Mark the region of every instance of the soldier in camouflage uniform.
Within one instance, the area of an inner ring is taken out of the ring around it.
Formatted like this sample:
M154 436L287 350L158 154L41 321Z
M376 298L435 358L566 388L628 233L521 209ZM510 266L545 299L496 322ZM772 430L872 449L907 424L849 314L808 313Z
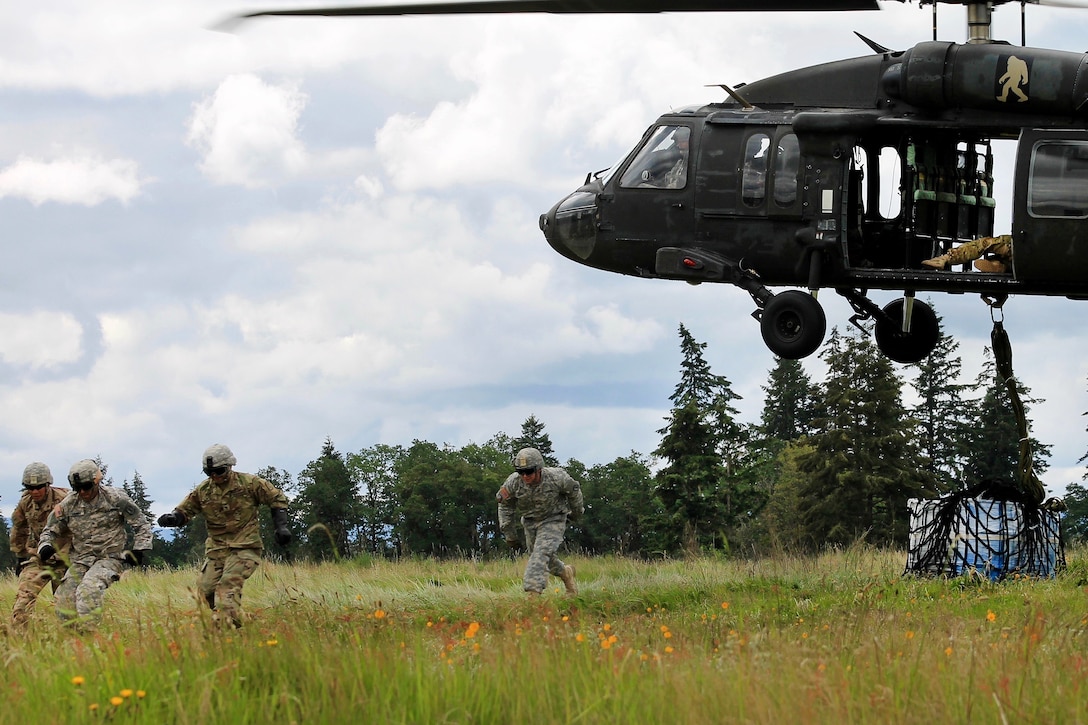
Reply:
M962 244L937 257L922 261L923 266L944 270L947 266L963 264L975 260L975 266L979 271L991 273L1005 273L1012 267L1012 235L1001 235L996 237L981 237ZM983 255L991 255L992 258L983 259Z
M43 563L36 555L40 536L54 507L69 493L68 489L53 486L54 480L48 465L40 462L34 462L27 465L23 472L22 483L24 491L12 515L10 547L16 558L15 572L19 579L18 588L12 612L11 625L16 628L24 627L42 589L50 582L54 594L67 567L63 560L67 558L70 545L68 537L58 541L59 557Z
M258 511L262 504L270 507L275 529L275 540L281 546L287 546L292 538L288 523L287 500L284 494L265 479L247 473L235 472L231 469L238 462L228 446L215 443L206 450L202 459L203 472L208 476L172 512L162 515L158 520L159 526L172 527L183 526L197 514L203 513L207 522L206 556L198 583L199 592L210 608L219 612L234 627L242 627L242 590L245 582L260 564L263 545L259 530Z
M53 509L41 534L37 551L40 560L47 561L54 557L65 539L70 537L71 543L69 567L55 595L57 613L61 620L80 629L92 628L100 618L104 593L131 566L142 565L145 552L152 547L152 532L148 518L123 490L101 484L103 473L93 460L85 459L71 466L68 478L72 491ZM129 524L134 533L132 550L126 549L128 533L124 525Z
M547 585L549 572L563 580L567 594L576 594L575 570L558 558L557 551L563 542L568 517L575 521L583 514L583 498L580 486L563 468L545 467L542 455L536 448L525 448L518 452L514 460L515 472L508 477L497 493L499 527L509 545L517 546L516 516L520 512L530 554L524 575L523 589L531 595L538 596Z

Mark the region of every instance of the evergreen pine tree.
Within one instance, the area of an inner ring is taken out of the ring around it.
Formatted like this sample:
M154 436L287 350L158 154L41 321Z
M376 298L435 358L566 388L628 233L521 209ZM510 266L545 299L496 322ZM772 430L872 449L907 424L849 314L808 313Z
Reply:
M987 346L983 366L974 385L975 390L981 392L981 397L971 402L970 425L962 439L965 446L964 480L967 487L989 480L1001 481L1017 487L1020 452L1020 434L1015 412L1010 403L1006 386L997 380L995 363L991 350ZM1034 471L1038 476L1047 469L1051 447L1030 437ZM1030 420L1030 405L1039 401L1030 397L1030 389L1017 384L1018 390L1023 403L1025 415Z
M1063 536L1066 538L1067 542L1088 542L1088 487L1076 482L1068 484L1063 500L1067 508L1061 522ZM1077 464L1084 464L1088 459L1088 451L1078 459ZM1088 472L1082 476L1082 481L1088 481Z
M690 551L697 546L726 544L727 531L758 507L760 496L754 491L748 455L749 430L735 420L738 413L732 402L740 399L726 377L712 373L703 355L707 343L697 342L682 323L679 328L681 355L681 377L671 397L673 408L666 427L658 430L664 438L654 454L668 459L669 465L658 474L658 490L669 513L683 524L685 548Z
M747 482L748 500L753 520L751 525L743 527L737 534L738 543L755 548L782 543L778 532L770 527L771 520L757 521L765 505L776 497L776 490L784 476L782 452L789 446L813 432L815 422L819 416L819 390L812 382L800 361L775 357L775 365L769 373L767 383L762 386L765 396L760 422L748 447L743 479ZM780 510L784 504L780 494L776 505Z
M670 426L664 430L664 438L654 454L669 461L669 465L658 472L656 492L673 521L682 530L682 545L688 554L695 554L704 546L715 546L717 537L726 525L726 501L721 486L725 473L717 447L718 439L693 400L681 408L674 410Z
M15 560L15 554L10 549L10 530L7 519L0 515L0 571L14 570Z
M1084 486L1075 482L1068 485L1063 501L1067 509L1061 520L1062 533L1067 543L1081 543L1088 542L1088 489Z
M134 471L133 479L130 483L127 478L123 481L122 488L140 509L148 520L153 520L152 509L153 500L149 499L145 485L138 471Z
M523 422L520 436L515 439L510 458L523 448L536 448L542 455L546 466L554 467L559 465L559 460L555 457L552 443L548 434L544 431L545 425L531 415Z
M776 356L774 368L770 371L767 383L761 389L766 393L759 430L762 437L783 442L792 442L812 432L814 423L819 414L818 406L819 400L818 390L799 360L781 358Z
M806 539L819 543L848 544L864 536L875 543L905 545L908 531L907 498L932 494L933 486L912 434L914 426L901 403L901 379L868 336L856 331L845 337L834 329L822 356L828 365L827 379L823 389L825 416L820 423L819 432L807 439L814 451L798 459L798 470L805 476L798 493L806 527Z
M123 480L121 488L137 506L149 523L153 525L154 519L151 509L152 501L148 498L146 488L139 473L135 470L132 483L127 479ZM135 533L131 525L126 522L124 526L127 536L127 547L132 548L134 541ZM153 529L152 542L152 550L156 548L156 535ZM105 474L105 465L99 463L100 467ZM111 479L106 485L113 485Z
M313 558L322 559L351 555L352 537L357 520L358 494L357 484L352 478L342 455L335 447L331 439L326 437L320 458L309 463L298 476L299 492L295 501L299 519L307 532L307 546Z
M962 369L962 358L955 354L960 344L945 333L942 324L942 318L938 317L938 340L933 352L914 366L918 374L911 383L920 402L910 411L919 424L919 444L921 451L928 459L927 468L934 477L938 490L945 492L963 487L963 468L965 453L963 443L969 427L969 417L972 407L964 394L971 386L958 382Z

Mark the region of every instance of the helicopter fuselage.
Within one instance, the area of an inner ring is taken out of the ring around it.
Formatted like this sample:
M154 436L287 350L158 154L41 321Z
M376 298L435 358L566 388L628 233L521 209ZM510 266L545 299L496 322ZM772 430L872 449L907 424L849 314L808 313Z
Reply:
M571 260L603 270L644 277L737 284L751 293L764 317L774 296L766 287L835 288L865 317L880 318L895 331L891 357L908 363L927 355L931 329L911 342L915 292L936 291L1088 297L1088 55L991 43L962 45L932 40L902 52L888 52L801 69L736 88L728 102L683 109L661 116L620 164L594 176L541 217L541 227L551 247ZM996 180L1012 193L1011 230L1012 252L1003 272L978 272L969 264L938 270L921 264L967 241L996 235L992 141L1018 140L1014 179ZM799 358L816 350L815 331L797 339L798 327L824 325L819 305L795 298L792 303L770 306L775 319L762 319L764 338L777 355ZM866 299L867 289L903 290L907 303L892 311L903 319L891 319Z

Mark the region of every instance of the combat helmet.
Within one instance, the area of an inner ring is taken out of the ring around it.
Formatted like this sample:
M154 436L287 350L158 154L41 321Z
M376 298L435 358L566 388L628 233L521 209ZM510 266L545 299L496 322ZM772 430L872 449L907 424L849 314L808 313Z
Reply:
M523 448L518 452L513 461L515 469L519 472L534 470L541 470L544 466L544 460L540 451L535 448Z
M52 474L48 466L41 462L32 462L25 467L22 477L22 485L25 487L37 487L43 485L52 485L54 481Z
M72 465L69 471L68 480L72 487L78 491L81 487L85 490L91 488L101 474L101 469L95 461L90 459L83 459Z
M206 474L209 474L210 469L235 466L237 462L236 458L229 447L223 444L216 443L210 446L205 450L202 459L202 468Z

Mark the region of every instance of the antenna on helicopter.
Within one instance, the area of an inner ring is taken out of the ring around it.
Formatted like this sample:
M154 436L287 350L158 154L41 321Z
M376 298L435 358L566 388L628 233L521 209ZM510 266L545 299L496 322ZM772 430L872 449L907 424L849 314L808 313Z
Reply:
M855 31L854 34L858 37L871 49L877 54L880 55L890 52L890 49Z
M751 110L755 108L750 102L739 93L728 85L724 83L719 83L717 84L708 85L704 87L719 87L726 91L726 93L746 110Z

